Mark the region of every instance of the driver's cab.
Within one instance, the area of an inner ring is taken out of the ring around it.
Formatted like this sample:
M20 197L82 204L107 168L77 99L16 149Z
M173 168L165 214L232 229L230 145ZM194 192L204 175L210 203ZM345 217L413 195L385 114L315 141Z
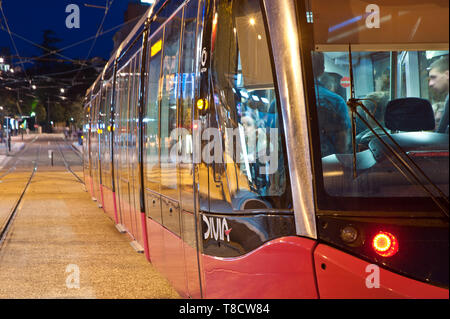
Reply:
M335 195L392 196L393 192L398 195L413 194L402 174L391 174L387 175L381 172L392 172L397 164L394 156L388 149L389 145L401 154L406 153L433 181L444 187L443 191L448 195L448 176L442 176L442 165L448 165L448 51L434 50L426 50L420 51L395 51L317 52L313 55L323 55L324 69L322 74L315 74L317 100L319 105L318 114L326 190ZM341 103L346 106L346 115L340 107L340 121L329 116L324 109L331 100L334 105ZM439 72L445 75L439 80L444 83L446 74L446 84L437 87L430 78L430 72ZM361 104L355 110L352 126L352 108L347 105L352 97ZM349 53L352 57L352 82L350 77ZM329 128L334 126L330 123L340 123L339 131ZM347 171L337 179L336 171ZM334 143L334 148L327 145ZM389 184L398 186L391 188ZM447 116L444 115L447 107ZM335 146L339 144L346 146Z
M436 0L426 4L412 4L406 8L389 3L364 7L354 1L348 1L344 4L327 4L327 9L318 1L308 2L313 13L314 43L312 57L318 130L322 166L323 188L327 196L336 197L370 198L391 197L448 197L448 97L449 91L448 28L435 30L435 21L442 21L448 24L448 13L440 7L442 3ZM336 12L349 12L348 21ZM424 192L424 185L431 185L433 190ZM361 16L353 16L358 10L362 12Z

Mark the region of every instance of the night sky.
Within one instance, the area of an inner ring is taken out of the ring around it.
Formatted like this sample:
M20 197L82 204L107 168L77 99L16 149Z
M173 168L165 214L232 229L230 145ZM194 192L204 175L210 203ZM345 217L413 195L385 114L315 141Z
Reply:
M52 29L62 41L55 45L59 48L63 48L87 38L95 36L104 16L105 9L86 7L85 3L100 6L106 6L107 0L3 0L3 10L11 31L29 40L38 44L42 43L43 30ZM139 2L135 0L108 0L111 5L102 29L105 31L124 23L124 13L129 2ZM112 52L113 46L112 37L119 28L98 38L89 58L99 56L108 60ZM13 37L21 57L42 56L42 50L17 37ZM80 9L80 29L67 29L66 24L66 19L69 14L65 12L69 4L77 4ZM85 59L93 42L92 40L82 44L59 53L74 59ZM16 54L8 34L6 30L0 29L0 47L10 47L12 54ZM0 10L0 17L1 25L6 26L3 17Z

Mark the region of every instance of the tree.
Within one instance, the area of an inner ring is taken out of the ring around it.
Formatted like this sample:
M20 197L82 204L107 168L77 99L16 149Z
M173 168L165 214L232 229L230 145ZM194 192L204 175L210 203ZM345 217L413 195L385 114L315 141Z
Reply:
M68 118L72 124L73 123L77 127L81 126L82 123L84 119L83 118L83 96L79 95L68 105L66 118ZM70 119L73 119L73 121L71 120Z
M87 89L95 80L106 61L100 58L95 58L88 61L65 60L58 56L58 44L61 40L53 30L44 30L42 34L42 41L40 45L43 49L35 59L36 63L31 67L27 68L26 73L22 72L4 72L0 80L0 106L4 107L4 113L10 116L19 115L31 116L32 112L36 115L37 121L47 132L51 131L50 121L56 123L61 122L81 124L83 109L83 98ZM6 49L2 49L3 53L10 52Z
M58 63L52 60L57 60L58 56L53 52L57 52L58 48L55 45L63 40L54 36L57 34L52 30L47 29L43 31L43 40L41 44L42 49L42 53L45 57L45 59L38 60L38 68L52 71L56 71L58 68Z

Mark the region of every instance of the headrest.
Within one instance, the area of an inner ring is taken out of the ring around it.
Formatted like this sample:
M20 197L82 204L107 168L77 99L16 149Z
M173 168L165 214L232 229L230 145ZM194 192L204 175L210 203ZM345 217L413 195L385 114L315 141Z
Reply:
M401 98L390 101L387 105L385 113L385 125L389 130L408 131L423 131L434 130L435 126L434 112L429 101L425 99L408 97L409 98Z

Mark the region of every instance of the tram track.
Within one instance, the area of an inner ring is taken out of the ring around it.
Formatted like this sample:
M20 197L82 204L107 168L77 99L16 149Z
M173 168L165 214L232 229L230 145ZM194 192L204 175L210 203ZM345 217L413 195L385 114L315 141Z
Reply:
M84 184L84 182L72 169L70 165L66 159L64 155L62 150L61 149L60 143L57 141L56 140L56 144L58 148L59 153L60 153L66 169L67 170L81 183ZM76 152L71 148L74 153Z
M40 144L37 153L36 160L32 161L33 167L30 175L18 198L11 209L5 221L0 227L0 250L2 249L3 245L11 227L16 216L19 210L20 205L37 170L41 151L41 146ZM13 167L15 168L20 160L16 160ZM37 140L37 136L32 142L33 144ZM9 169L8 174L13 170ZM1 177L7 176L6 174Z
M42 144L39 144L37 148L37 152L34 158L31 162L32 166L31 173L27 179L25 184L19 192L19 196L8 213L7 212L4 219L0 225L0 250L1 250L16 216L20 209L21 204L30 184L31 184L39 165L46 165L41 160L41 156ZM38 138L37 136L29 143L18 153L17 153L14 161L0 177L0 182L3 182L8 175L14 172L18 171L19 164L23 164L26 160L22 158L25 153L29 148ZM59 141L52 138L48 144L49 146L53 144L57 149L60 155L66 169L69 172L76 178L78 182L84 184L84 181L75 173L66 157ZM75 150L71 150L76 154Z

